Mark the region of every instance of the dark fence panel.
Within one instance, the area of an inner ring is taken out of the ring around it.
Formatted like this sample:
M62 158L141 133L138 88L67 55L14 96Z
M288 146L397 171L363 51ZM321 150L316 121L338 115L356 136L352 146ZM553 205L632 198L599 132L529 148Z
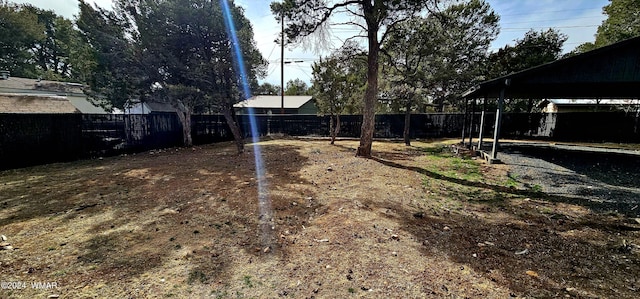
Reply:
M0 114L0 169L13 168L58 161L65 161L82 158L104 156L182 145L182 127L176 114L124 115L36 114ZM635 114L611 112L592 113L566 113L546 114L507 113L503 115L501 138L540 138L559 141L640 142L640 123ZM472 116L458 113L442 114L411 114L411 138L429 138L460 137L464 126L467 136L471 127L471 136L476 140L480 127L480 112ZM294 136L329 136L329 117L310 115L256 115L255 120L258 137L278 132ZM191 135L195 144L203 144L231 140L233 137L223 115L193 115ZM402 138L404 126L404 115L376 115L374 136L378 138ZM362 115L342 115L339 137L359 137L362 121ZM493 137L495 112L485 114L483 136ZM249 115L239 115L237 119L245 137L251 136Z
M204 144L225 141L233 140L233 136L229 127L225 119L222 115L192 115L191 132L194 145L195 144Z
M177 146L182 145L182 127L176 114L172 113L157 113L159 114L136 115L124 115L86 114L82 116L82 136L84 147L83 153L85 157L105 156L126 153L143 151L153 149Z
M629 114L621 112L598 112L594 113L584 112L577 113L558 113L548 117L548 122L555 122L555 126L551 131L549 137L554 140L565 141L584 141L601 142L605 141L614 142L640 142L640 135L638 131L638 118L633 114Z
M261 136L272 133L282 133L293 136L329 136L329 116L301 115L255 115L258 126L258 131ZM460 135L463 123L463 114L412 114L410 136L416 138L454 137ZM402 138L404 127L404 115L396 114L382 114L376 115L374 137L379 138ZM341 115L339 137L360 137L362 121L362 115ZM248 116L243 116L243 132L249 132L249 123Z
M105 156L114 155L127 148L127 135L125 123L124 115L108 114L86 114L82 116L82 137L84 146L83 151L85 157Z
M362 115L345 115L340 117L341 127L338 136L343 137L353 137L358 138L360 137L362 121ZM322 135L327 136L329 135L329 121L327 116L326 125L326 129Z
M532 138L559 141L609 142L640 142L640 127L639 118L632 114L621 112L572 112L568 113L505 113L502 119L501 138ZM487 113L485 119L483 137L492 137L494 132L495 113ZM474 138L476 138L479 131L480 114L474 116Z
M522 138L534 138L543 137L538 133L542 114L514 113L504 113L502 119L501 134L501 138L511 138L515 139ZM483 127L483 138L492 138L495 130L495 112L486 112ZM472 127L472 137L476 140L479 136L482 113L475 113L473 117ZM468 137L468 126L466 134L464 135Z
M503 137L514 138L524 138L535 137L540 135L538 131L543 115L542 113L505 113L503 116L501 129ZM491 119L491 123L492 129L495 122L495 113L493 113ZM493 134L492 130L491 134Z
M80 130L82 123L81 115L77 114L0 114L0 169L7 169L60 161L67 161L75 159L82 153Z
M147 120L146 132L144 132L143 138L135 141L139 141L138 146L135 150L146 150L171 147L179 146L183 144L183 135L182 126L177 115L174 113L169 113L155 114L145 115ZM132 116L140 117L144 115L129 115Z

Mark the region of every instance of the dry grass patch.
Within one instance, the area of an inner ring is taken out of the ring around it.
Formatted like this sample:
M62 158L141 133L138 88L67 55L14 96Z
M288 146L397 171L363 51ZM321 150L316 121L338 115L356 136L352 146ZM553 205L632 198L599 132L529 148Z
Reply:
M450 141L415 142L411 147L389 142L375 142L373 159L354 158L357 142L343 141L332 147L325 141L282 140L261 141L272 219L260 219L253 152L235 156L232 144L221 144L43 166L0 172L0 231L16 249L0 251L2 281L56 282L57 289L0 289L1 298L34 298L54 294L71 298L154 298L163 297L256 298L433 297L464 298L553 297L557 296L634 298L639 287L638 224L617 214L595 214L578 203L509 184L507 165L487 165L467 157L458 157L447 151Z

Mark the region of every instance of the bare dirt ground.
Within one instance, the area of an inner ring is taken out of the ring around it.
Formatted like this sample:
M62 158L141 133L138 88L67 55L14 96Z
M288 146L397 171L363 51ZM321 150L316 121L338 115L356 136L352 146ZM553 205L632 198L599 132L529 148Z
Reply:
M173 149L135 155L41 166L0 172L0 232L13 249L0 250L0 298L46 298L51 295L69 298L356 298L539 298L562 297L587 298L637 298L640 284L639 220L604 208L595 211L574 197L545 194L508 176L509 165L485 165L479 160L453 156L448 150L449 141L416 142L410 148L398 143L374 142L374 159L354 158L356 141L339 141L336 147L325 141L280 140L261 141L268 195L272 219L261 218L253 151L237 156L231 144L220 144L184 149Z

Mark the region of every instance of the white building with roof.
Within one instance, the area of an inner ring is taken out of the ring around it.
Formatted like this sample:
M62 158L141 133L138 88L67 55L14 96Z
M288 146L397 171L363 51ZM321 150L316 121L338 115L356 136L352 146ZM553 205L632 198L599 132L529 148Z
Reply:
M282 97L278 95L257 95L234 105L239 114L249 114L249 108L253 109L253 114L280 114L282 106ZM318 111L315 101L312 96L305 95L293 96L284 95L284 114L307 114L316 115Z
M633 107L637 109L640 104L640 100L634 99L544 99L538 105L538 107L542 108L542 112L551 113L583 112L604 112L609 111L624 110L629 107Z

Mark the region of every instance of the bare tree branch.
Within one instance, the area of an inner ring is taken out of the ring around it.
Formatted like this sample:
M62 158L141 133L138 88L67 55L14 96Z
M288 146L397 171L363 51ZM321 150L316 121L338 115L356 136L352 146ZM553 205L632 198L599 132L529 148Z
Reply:
M332 23L331 25L340 26L346 26L346 25L358 27L365 31L368 29L362 25L352 21L347 21L349 22Z
M350 0L352 1L347 1L340 3L335 4L331 7L317 8L319 10L323 10L322 16L318 18L314 18L314 23L311 28L309 28L303 32L296 32L303 36L307 36L313 33L324 24L328 20L335 10L355 4L360 4L363 0ZM294 16L290 16L288 21L292 21L290 18Z
M348 7L346 7L345 10L353 15L363 18L365 17L364 14L359 13L355 11L354 11Z
M348 43L346 42L359 38L367 38L367 36L363 35L357 35L350 37L344 40L344 43Z

